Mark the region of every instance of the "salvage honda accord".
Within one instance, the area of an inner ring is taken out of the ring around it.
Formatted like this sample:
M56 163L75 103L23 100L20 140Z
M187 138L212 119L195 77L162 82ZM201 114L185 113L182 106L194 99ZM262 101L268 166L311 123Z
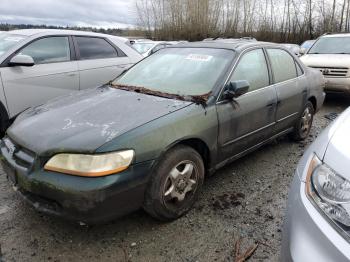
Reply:
M289 133L297 140L306 139L311 127L314 113L322 106L324 98L324 81L320 71L304 67L298 59L282 47L274 44L245 41L219 41L212 41L178 45L162 50L140 62L109 84L58 99L23 112L9 129L1 143L2 161L5 170L15 189L38 210L44 212L87 223L96 223L112 219L142 207L152 216L161 220L174 220L189 211L197 198L205 177L226 164L252 151L279 136Z

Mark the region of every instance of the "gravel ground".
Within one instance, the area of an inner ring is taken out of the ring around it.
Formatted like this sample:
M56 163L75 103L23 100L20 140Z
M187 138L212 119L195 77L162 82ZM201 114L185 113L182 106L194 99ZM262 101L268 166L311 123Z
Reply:
M292 179L296 164L306 148L330 121L323 116L332 112L340 113L350 104L349 100L339 97L330 97L315 118L314 126L309 139L302 143L291 142L287 137L281 138L274 142L222 169L207 179L199 200L192 211L182 218L171 223L160 223L154 220L144 212L140 211L114 221L110 224L90 227L81 226L37 213L23 202L10 187L3 173L0 169L0 260L9 261L164 261L234 261L234 244L240 237L242 252L255 243L260 243L257 249L249 261L278 261L280 250L282 225L289 185Z

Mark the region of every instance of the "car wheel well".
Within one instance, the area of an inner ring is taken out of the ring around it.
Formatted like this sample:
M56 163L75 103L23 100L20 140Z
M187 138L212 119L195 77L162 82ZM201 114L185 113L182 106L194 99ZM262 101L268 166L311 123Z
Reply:
M194 138L193 139L189 139L183 140L178 143L177 143L173 146L180 145L185 145L190 147L197 151L201 156L202 157L205 169L208 170L210 167L210 153L209 149L207 145L203 140Z
M6 109L2 102L0 102L0 136L1 138L4 134L6 130L10 123L10 120Z
M313 96L309 98L308 101L310 101L312 104L314 108L315 111L317 108L317 102L315 97Z

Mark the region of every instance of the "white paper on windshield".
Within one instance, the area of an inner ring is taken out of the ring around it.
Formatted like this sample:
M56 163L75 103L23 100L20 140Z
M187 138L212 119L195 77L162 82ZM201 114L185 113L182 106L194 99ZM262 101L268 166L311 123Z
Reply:
M7 41L11 41L18 42L24 39L21 37L7 37L3 40Z
M187 60L198 61L207 62L211 60L212 58L213 57L209 55L199 54L189 54L186 58Z

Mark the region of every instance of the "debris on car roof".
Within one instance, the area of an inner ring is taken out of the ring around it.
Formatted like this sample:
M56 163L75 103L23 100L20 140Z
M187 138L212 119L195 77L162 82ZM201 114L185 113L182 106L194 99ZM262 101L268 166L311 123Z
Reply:
M150 95L162 97L170 99L177 99L177 100L193 102L193 103L205 106L211 94L211 92L201 95L188 95L184 96L176 94L174 94L158 91L153 90L143 87L127 85L123 85L111 82L109 84L111 87L127 91L131 91Z

